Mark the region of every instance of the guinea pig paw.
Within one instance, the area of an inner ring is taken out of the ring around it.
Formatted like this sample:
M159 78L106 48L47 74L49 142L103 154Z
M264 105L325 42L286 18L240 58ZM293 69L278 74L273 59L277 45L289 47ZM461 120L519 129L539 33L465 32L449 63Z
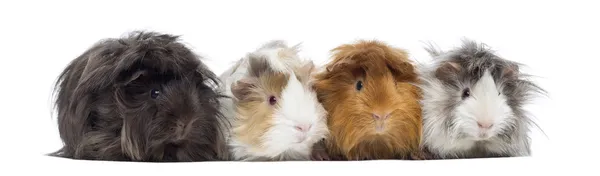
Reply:
M430 158L432 158L432 156L427 153L423 152L416 152L418 153L413 153L410 155L410 159L413 160L426 160Z
M311 160L318 161L320 161L331 160L327 153L323 150L313 150L311 157Z
M414 160L423 160L424 158L425 157L421 154L417 153L412 153L410 156L411 159Z
M331 156L331 159L335 161L343 161L348 159L344 159L346 158L340 155L333 155L335 156Z

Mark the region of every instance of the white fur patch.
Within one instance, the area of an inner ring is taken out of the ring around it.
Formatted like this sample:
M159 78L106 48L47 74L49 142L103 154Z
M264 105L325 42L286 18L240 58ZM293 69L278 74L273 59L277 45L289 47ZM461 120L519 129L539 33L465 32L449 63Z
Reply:
M313 145L320 140L326 137L329 132L326 123L326 112L322 106L317 100L315 92L309 90L300 83L292 73L285 89L283 91L279 100L280 105L274 114L274 120L266 134L260 139L262 144L259 149L236 140L231 139L230 144L232 154L236 160L309 160ZM296 129L296 125L312 126L307 132L302 132ZM304 137L304 141L299 141Z
M301 65L301 59L297 55L300 45L296 45L292 47L289 47L282 42L283 45L273 45L270 47L263 47L252 53L254 54L264 56L267 58L270 65L273 70L281 72L287 72L291 71ZM273 43L268 43L266 45L270 45ZM274 41L276 42L280 42L282 41Z
M293 73L288 82L287 87L283 90L281 98L279 100L281 105L274 115L275 117L272 128L267 132L263 141L265 145L265 151L264 155L272 157L287 151L294 151L290 153L302 154L302 157L309 157L313 144L326 136L328 132L325 119L326 112L320 103L318 103L315 92L309 90L300 83ZM296 129L296 125L305 126L312 126L307 132L303 132Z
M484 134L489 137L494 136L503 128L503 123L512 113L510 108L507 104L506 98L501 94L499 94L499 87L495 84L491 75L488 70L475 85L471 89L471 96L467 98L457 107L455 115L459 126L462 128L463 132L468 134L475 140L485 140L480 137L480 133ZM477 122L488 123L493 124L489 130L481 130L478 126Z
M422 101L424 130L423 132L422 145L426 146L432 151L444 157L449 157L458 156L468 152L479 142L484 142L483 147L492 152L504 152L503 150L519 148L526 144L519 142L511 144L502 141L496 136L509 125L507 124L513 113L507 103L506 96L499 94L500 86L496 85L490 73L486 72L478 82L473 87L469 87L471 91L471 95L460 103L454 112L454 128L447 130L443 121L449 116L439 106L451 98L461 98L462 91L458 92L454 95L448 94L444 85L438 80L432 77L431 73L423 68L422 73L425 86L421 86L424 92ZM478 126L477 121L488 122L494 124L488 131L481 131ZM480 133L485 133L490 137L485 139L480 137ZM458 137L465 134L469 135L466 137Z

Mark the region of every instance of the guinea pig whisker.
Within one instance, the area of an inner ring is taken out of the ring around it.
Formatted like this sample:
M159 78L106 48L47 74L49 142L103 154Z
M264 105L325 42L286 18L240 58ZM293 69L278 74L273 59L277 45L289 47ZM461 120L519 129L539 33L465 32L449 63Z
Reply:
M523 119L525 120L527 124L528 124L532 127L539 130L542 134L548 138L547 134L545 132L537 122L532 118L527 118ZM528 115L528 117L533 117L533 115Z
M545 138L548 138L547 134L545 132L538 123L532 120L529 122L534 125L532 126L535 126L536 129L541 130L539 131L543 133L541 134L545 134L543 135L547 137Z

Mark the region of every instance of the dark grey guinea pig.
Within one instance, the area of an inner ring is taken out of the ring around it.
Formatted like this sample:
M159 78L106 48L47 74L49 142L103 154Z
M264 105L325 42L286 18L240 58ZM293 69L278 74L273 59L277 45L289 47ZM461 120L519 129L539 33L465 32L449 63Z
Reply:
M421 76L423 95L422 103L423 117L422 149L434 159L459 158L510 157L530 155L530 138L527 134L534 123L527 113L523 106L531 100L536 95L545 94L544 90L532 82L527 80L525 75L519 71L520 63L507 60L500 57L483 45L469 40L464 40L463 46L454 50L446 52L441 52L433 48L427 49L434 58L434 64L427 67L422 67Z
M221 160L227 156L224 139L221 132L223 116L219 112L218 98L224 97L214 89L219 83L215 74L208 69L192 51L178 41L178 36L149 32L138 31L130 33L128 37L107 39L100 41L70 63L61 74L56 84L57 95L55 107L58 112L58 123L60 136L64 144L63 148L50 155L68 158L90 160L134 161L145 162L180 162Z

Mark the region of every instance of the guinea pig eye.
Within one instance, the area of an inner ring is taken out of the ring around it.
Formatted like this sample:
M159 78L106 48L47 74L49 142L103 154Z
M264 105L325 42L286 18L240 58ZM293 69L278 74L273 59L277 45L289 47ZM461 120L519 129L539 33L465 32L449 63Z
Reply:
M270 96L269 99L269 103L270 105L274 105L276 102L276 98L274 96Z
M363 87L363 85L362 81L358 81L356 84L356 90L360 91Z
M467 88L463 90L462 99L468 98L470 95L470 90L471 89Z
M154 99L157 98L158 94L159 96L160 91L157 89L152 89L150 93L151 93L151 97Z

